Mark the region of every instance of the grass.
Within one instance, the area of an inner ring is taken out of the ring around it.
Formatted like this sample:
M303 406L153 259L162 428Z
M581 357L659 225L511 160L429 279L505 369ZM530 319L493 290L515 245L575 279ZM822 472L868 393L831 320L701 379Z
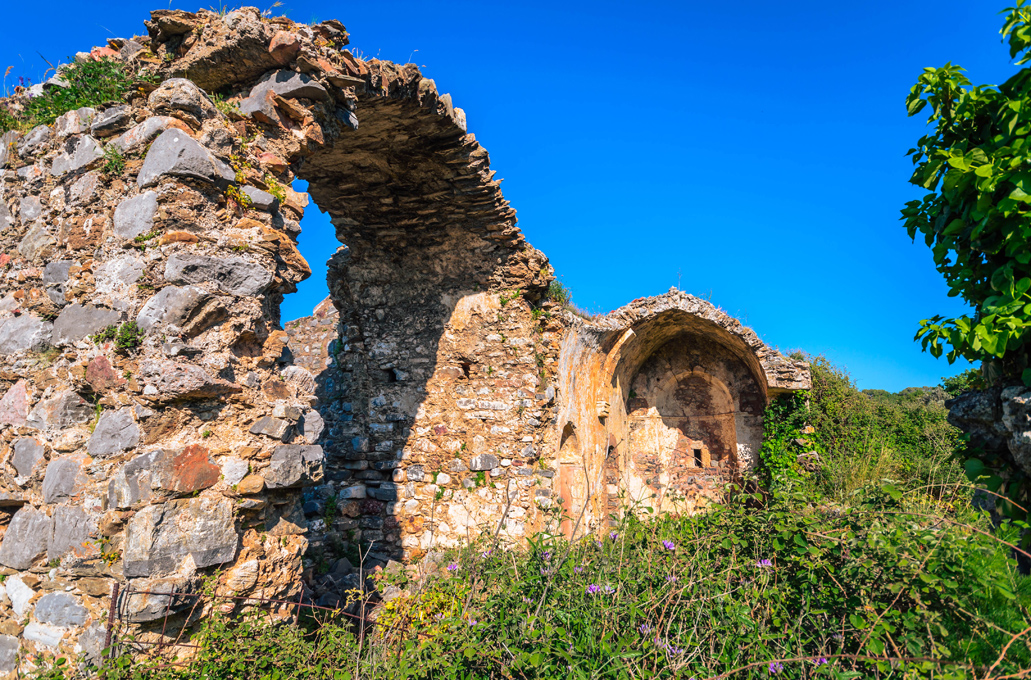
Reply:
M42 96L24 101L24 110L15 111L0 103L0 132L11 130L25 131L40 125L50 125L64 113L84 107L98 107L106 104L124 101L137 80L156 80L155 76L144 71L133 71L120 62L111 58L70 64L61 70L61 78L68 83L68 87L52 87L44 91Z

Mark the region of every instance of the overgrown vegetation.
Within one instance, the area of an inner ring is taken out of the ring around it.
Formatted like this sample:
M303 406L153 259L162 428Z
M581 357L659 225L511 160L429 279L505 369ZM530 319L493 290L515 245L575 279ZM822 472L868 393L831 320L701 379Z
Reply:
M119 351L129 352L133 351L141 345L144 338L144 334L137 326L136 321L129 321L118 325L110 325L102 331L91 336L94 343L98 345L106 341L114 341L115 346Z
M66 87L56 86L46 89L42 95L23 102L23 108L16 110L0 106L0 131L15 130L27 130L39 125L50 125L64 113L84 107L99 107L105 104L122 102L133 89L136 81L153 81L157 77L142 70L137 72L121 62L113 59L101 59L72 63L60 68L59 74Z

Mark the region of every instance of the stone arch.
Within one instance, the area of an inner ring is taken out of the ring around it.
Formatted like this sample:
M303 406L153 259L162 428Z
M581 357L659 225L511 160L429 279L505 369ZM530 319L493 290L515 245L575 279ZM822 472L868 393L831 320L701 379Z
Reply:
M558 468L556 475L557 479L555 490L557 496L554 500L560 510L559 531L572 540L574 533L580 534L584 532L583 522L580 516L586 506L590 492L585 459L572 424L568 422L563 429L561 441L556 461Z

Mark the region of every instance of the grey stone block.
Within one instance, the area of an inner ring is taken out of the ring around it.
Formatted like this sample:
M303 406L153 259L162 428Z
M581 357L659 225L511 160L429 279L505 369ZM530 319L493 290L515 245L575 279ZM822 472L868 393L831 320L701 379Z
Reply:
M19 216L22 224L28 224L33 221L41 215L43 210L43 206L38 197L29 195L22 198L19 203Z
M147 333L163 331L168 325L179 326L186 321L194 310L209 297L208 293L199 287L193 286L180 287L176 286L166 286L153 296L145 303L138 316L136 322L139 329Z
M235 295L248 297L260 294L272 282L272 274L260 265L236 257L222 258L177 253L168 259L163 277L170 282L184 284L212 283L221 291Z
M136 181L140 187L148 187L154 185L164 176L194 179L219 185L226 186L235 180L235 173L230 167L215 157L195 140L183 131L174 128L165 130L150 147Z
M474 471L489 471L498 467L499 461L497 457L491 454L480 454L480 455L473 457L470 463L470 469Z
M99 143L91 137L83 136L71 138L65 143L65 152L55 158L51 167L51 174L57 178L70 172L74 172L88 166L103 157L103 151Z
M128 105L119 105L110 108L96 115L90 128L91 134L100 137L110 136L127 125L130 121L131 109Z
M152 231L157 210L157 193L153 191L146 191L134 197L122 201L115 209L113 221L113 230L116 235L125 239L133 239L138 236L146 234Z
M183 111L202 121L209 118L214 118L218 116L218 112L214 104L202 90L193 82L184 78L172 78L165 81L149 95L148 100L151 109L158 113L170 113L176 111Z
M325 457L322 446L302 445L282 445L276 447L272 455L269 467L264 470L262 474L266 481L267 487L272 489L297 487L314 484L322 480L324 476L323 464Z
M85 556L89 554L88 543L96 534L97 528L95 520L80 506L72 505L58 505L53 514L54 529L47 546L47 559L61 559L70 554L74 556Z
M329 101L329 95L323 86L308 75L289 70L278 70L268 74L252 88L249 98L264 97L265 93L270 90L286 99L306 98L316 100Z
M17 246L18 253L28 260L35 260L47 247L57 243L50 231L45 220L37 220L26 233Z
M264 416L257 421L252 426L249 431L253 434L268 436L285 442L292 428L292 422L268 416Z
M15 671L18 665L18 655L20 644L18 638L8 635L0 635L0 673L9 673Z
M19 155L27 155L32 154L38 150L44 144L49 140L51 133L51 129L45 125L40 125L29 131L18 143L17 147Z
M26 504L14 515L0 545L0 564L19 570L28 570L45 551L53 531L53 520L46 513Z
M115 455L133 448L139 444L141 432L132 417L132 408L124 408L114 411L105 411L101 416L94 431L89 440L87 447L89 454L95 457L105 457Z
M72 344L90 335L96 334L113 325L117 325L121 320L121 313L117 311L88 305L84 306L74 302L64 308L54 323L52 337L52 343L56 346L63 346Z
M88 480L83 468L84 460L82 456L74 455L68 455L51 460L47 467L42 487L44 502L49 504L72 500L82 489Z
M298 427L302 435L309 444L315 444L319 439L324 429L325 425L324 420L318 411L310 410L302 415L298 423Z
M397 501L397 490L395 485L391 483L380 485L380 488L369 487L367 491L368 495L374 499L386 502Z
M42 596L36 603L34 612L36 620L42 622L65 628L82 626L86 622L88 615L87 609L81 605L75 597L67 593L61 592L52 592Z
M80 395L70 390L63 390L40 402L33 408L26 421L27 426L49 433L57 432L81 423L87 422L93 417L94 409Z
M31 476L37 464L44 459L44 447L40 442L32 438L20 438L13 441L12 447L13 453L11 461L17 472L19 478L27 478Z
M53 326L52 324L29 314L24 314L20 316L6 319L0 322L0 354L10 354L41 349L50 342Z
M136 513L129 522L126 530L123 557L123 567L126 578L153 576L175 572L187 555L191 555L196 568L203 568L231 562L236 555L238 539L234 526L233 503L228 499L199 497L148 506Z
M252 186L244 186L241 190L242 193L250 198L254 209L270 212L274 211L278 205L278 200L271 194Z

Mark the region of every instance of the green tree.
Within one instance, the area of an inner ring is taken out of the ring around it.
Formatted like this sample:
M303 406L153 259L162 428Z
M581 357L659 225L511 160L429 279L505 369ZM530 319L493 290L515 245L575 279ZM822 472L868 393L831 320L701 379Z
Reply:
M916 167L909 182L931 191L921 200L910 201L901 212L911 239L920 233L933 252L934 261L950 287L949 296L959 296L972 307L972 314L951 318L936 316L922 321L916 337L936 357L946 352L950 363L959 357L984 362L982 370L990 383L1020 376L1031 385L1031 243L1031 156L1028 149L1031 130L1031 68L1024 67L1000 86L972 86L961 67L948 63L940 68L926 68L906 100L910 117L930 108L928 123L933 129L908 151ZM1001 32L1019 66L1031 60L1031 7L1028 0L1018 0L1015 6L1002 11L1007 15Z

